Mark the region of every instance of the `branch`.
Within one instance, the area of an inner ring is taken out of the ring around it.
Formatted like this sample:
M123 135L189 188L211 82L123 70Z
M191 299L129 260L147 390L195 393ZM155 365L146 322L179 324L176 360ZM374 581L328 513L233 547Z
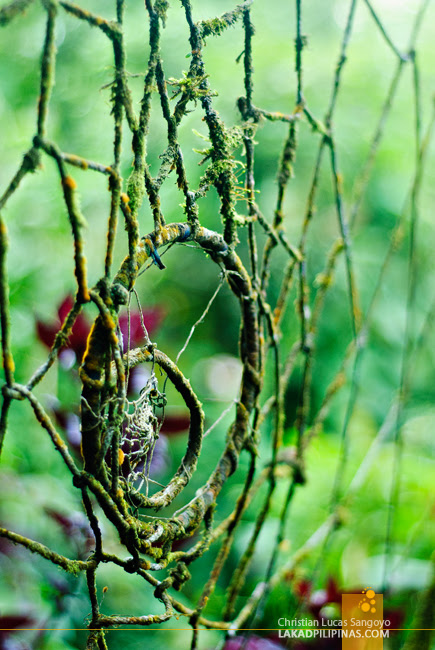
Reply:
M55 564L59 566L67 572L76 575L81 571L87 570L93 565L93 561L85 562L77 560L71 560L53 551L44 545L40 543L8 530L4 528L0 528L0 536L8 539L15 544L21 545L25 547L33 553L35 553Z

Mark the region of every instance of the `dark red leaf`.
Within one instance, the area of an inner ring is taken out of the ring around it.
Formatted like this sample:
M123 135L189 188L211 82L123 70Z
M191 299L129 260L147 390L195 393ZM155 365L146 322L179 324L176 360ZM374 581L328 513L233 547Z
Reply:
M294 588L295 595L300 599L304 599L310 595L312 589L312 585L311 581L305 579L301 579L295 583Z
M138 310L131 310L130 315L130 347L133 348L139 346L144 340L144 331L142 326L140 314ZM151 337L161 322L164 316L164 311L162 307L155 306L155 307L143 310L143 319L145 327L150 337ZM128 338L128 315L124 313L119 316L119 321L124 343L124 350L127 350Z
M37 335L40 341L50 349L53 344L57 333L61 327L65 319L72 308L74 303L73 297L68 294L61 304L58 310L58 319L56 323L48 324L38 319L36 320ZM67 347L73 350L76 356L78 362L80 362L86 348L87 340L90 329L90 325L83 314L79 314L74 323Z
M330 575L327 582L326 595L328 603L334 603L341 604L342 600L342 592L338 588L336 580Z
M392 631L392 634L394 634L394 630L400 630L400 628L404 627L404 623L406 616L404 609L398 607L394 607L388 608L388 607L384 609L383 618L385 620L390 620L390 627Z
M51 324L37 319L36 324L37 335L39 339L46 347L51 348L54 342L57 333L68 315L74 304L74 298L69 294L64 299L58 309L58 321ZM86 348L90 328L90 324L84 315L81 312L77 317L72 328L67 347L73 350L76 356L77 361L80 363ZM130 347L136 347L142 343L144 339L144 334L140 314L138 310L132 310L130 316ZM164 316L164 312L163 308L157 306L155 307L143 310L143 321L150 337L160 324ZM127 350L128 332L128 318L127 314L122 314L119 318L119 324L122 332L124 343L124 350Z
M172 552L178 552L176 551L186 550L189 546L193 546L198 539L195 535L194 536L187 538L188 537L174 540L171 547Z
M9 615L0 616L0 639L9 636L11 632L20 628L34 628L36 624L34 619L27 615L15 615L11 614Z
M37 338L48 348L51 348L54 342L55 337L57 332L59 328L55 325L48 325L37 318L36 323Z
M68 314L71 310L74 304L74 302L73 297L69 294L68 294L63 301L58 309L58 316L61 323L64 321Z
M166 414L161 428L161 432L168 436L171 435L187 431L190 425L190 414L183 412L179 412L181 413L170 415L172 414Z
M199 538L195 530L190 536L186 536L179 539L174 540L171 547L173 552L182 550L186 550L188 547L192 546L197 542ZM153 545L158 548L163 547L163 541L157 540Z

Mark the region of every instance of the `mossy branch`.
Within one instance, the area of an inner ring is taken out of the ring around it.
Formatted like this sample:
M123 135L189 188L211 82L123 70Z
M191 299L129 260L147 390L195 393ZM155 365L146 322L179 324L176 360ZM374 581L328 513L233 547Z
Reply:
M229 27L234 25L239 19L243 17L245 10L252 4L252 0L248 0L235 7L235 9L225 13L218 17L207 20L199 21L198 26L201 36L204 39L212 35L218 36L224 32Z
M76 575L81 571L87 571L92 564L92 562L85 562L77 560L71 560L53 551L46 546L40 543L18 534L4 528L0 528L0 536L9 540L13 543L23 546L31 552L39 555L54 564L60 567L67 572Z
M13 0L13 1L4 6L0 8L0 26L5 26L12 20L19 15L25 12L27 8L31 5L34 0Z

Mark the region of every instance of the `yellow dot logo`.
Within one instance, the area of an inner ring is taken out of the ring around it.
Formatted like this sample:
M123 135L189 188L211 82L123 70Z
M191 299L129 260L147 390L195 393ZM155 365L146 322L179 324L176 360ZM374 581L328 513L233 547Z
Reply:
M359 607L363 612L368 613L368 612L372 613L376 613L376 606L375 608L376 602L375 598L376 594L375 591L371 589L367 589L362 591L365 597L359 602Z

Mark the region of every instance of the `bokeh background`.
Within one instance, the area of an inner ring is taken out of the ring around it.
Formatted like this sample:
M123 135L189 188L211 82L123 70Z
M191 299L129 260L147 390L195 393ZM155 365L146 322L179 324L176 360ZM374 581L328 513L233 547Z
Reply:
M399 387L407 312L409 229L409 196L415 171L415 107L412 65L406 64L370 179L352 233L354 267L363 313L367 310L395 225L405 211L400 240L385 272L369 330L368 346L361 368L358 397L349 428L349 455L342 483L347 487L388 414ZM420 197L420 215L415 244L415 298L409 322L413 348L409 391L403 413L399 503L394 516L391 568L386 606L398 629L411 626L416 598L430 581L435 528L434 467L434 331L428 316L433 302L435 170L433 147L429 146ZM26 178L3 212L11 239L8 257L13 344L17 381L24 383L46 357L51 334L59 325L59 309L74 289L72 240L54 162L44 157L43 168ZM343 510L345 522L326 549L316 548L272 594L258 627L269 627L277 612L290 619L303 592L306 616L338 615L339 592L382 587L389 494L397 448L392 431L382 444L363 484ZM28 405L15 404L0 464L1 524L74 557L84 557L93 545L79 499L51 443L34 421ZM57 67L49 118L49 135L62 149L109 165L112 160L112 124L109 85L113 76L111 44L101 32L60 11L56 29ZM59 631L0 634L1 649L40 648L62 650L85 647L85 625L89 610L84 577L72 578L44 560L0 540L0 627L42 627ZM346 210L353 203L354 183L364 163L398 61L376 27L365 3L360 1L357 11L334 122ZM0 192L7 187L34 135L45 14L38 2L0 32ZM219 271L196 249L179 246L165 254L166 271L152 267L138 279L137 288L151 337L173 359L219 284ZM180 360L181 367L204 404L209 427L236 399L240 370L238 358L238 307L229 290L223 287ZM254 104L269 111L292 112L297 88L294 69L295 3L257 0L251 8L254 25ZM307 484L298 490L293 502L280 561L288 559L326 519L338 459L339 439L349 393L350 378L333 401L322 431L307 453ZM313 114L322 120L327 107L349 2L342 0L304 3L302 28L308 39L303 55L305 97ZM352 336L344 267L341 259L318 328L312 386L313 414L320 407L326 388L337 372ZM77 413L80 391L77 370L82 345L96 309L88 305L77 340L36 391L74 450L79 442ZM235 99L243 94L242 31L238 25L207 41L205 58L216 107L228 125L240 122ZM87 225L86 248L90 285L103 274L109 200L106 177L73 168ZM314 221L308 239L307 274L314 296L317 276L324 269L327 252L339 234L328 162L324 161ZM297 156L285 206L285 225L291 242L298 241L319 140L306 122L300 122ZM142 581L111 566L102 568L99 585L103 612L141 615L156 611L157 603ZM271 222L276 199L276 172L286 124L263 122L256 135L256 201ZM127 68L135 102L139 102L148 53L147 21L142 2L128 1L126 13ZM169 391L168 422L159 445L154 477L163 484L176 468L186 443L186 414L177 396ZM429 6L417 43L422 130L425 134L433 112L435 7ZM172 1L162 42L166 78L179 78L189 65L188 33L181 6ZM167 624L176 631L111 631L109 647L186 647L190 637L183 619ZM375 6L396 46L406 52L419 2L412 0L376 0ZM227 585L248 540L261 499L261 491L241 522L237 539L206 615L219 618ZM279 483L269 519L261 535L240 605L264 575L286 486ZM199 107L184 120L179 135L190 180L194 185L203 171L198 164L206 130ZM205 480L221 451L231 415L229 411L206 439L197 475L178 504L179 508ZM165 145L165 128L155 96L147 156L153 174ZM182 599L188 606L197 599L216 553L215 547L198 562ZM171 175L162 190L162 210L168 222L183 220L182 197ZM245 458L221 495L216 518L222 520L232 509L244 479ZM301 369L297 365L286 396L286 443L291 444ZM220 229L218 197L212 193L200 205L200 221L209 228ZM195 19L209 18L233 8L232 2L204 0L194 3ZM289 350L298 333L298 322L292 300L283 325L284 348ZM277 296L286 258L281 250L274 252L269 296ZM110 19L115 15L107 0L89 0L85 7ZM127 253L127 238L121 225L117 235L115 267ZM145 200L140 215L142 235L152 229L152 216ZM202 632L201 648L214 648L220 637L215 631ZM123 154L122 177L129 177L131 154L127 138ZM103 528L109 550L118 546L109 524ZM249 648L266 648L275 641L251 638ZM405 635L396 633L384 647L400 648ZM240 255L246 260L245 232L241 232ZM264 427L264 464L267 460L268 426ZM243 197L238 211L247 213Z

